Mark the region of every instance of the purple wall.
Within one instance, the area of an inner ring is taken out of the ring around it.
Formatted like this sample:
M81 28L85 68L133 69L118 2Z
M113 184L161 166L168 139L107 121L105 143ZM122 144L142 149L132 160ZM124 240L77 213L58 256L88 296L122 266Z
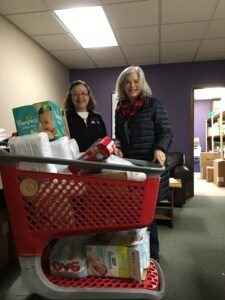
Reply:
M200 145L202 148L202 152L205 152L206 150L206 119L208 118L209 114L212 109L212 100L201 100L199 101L194 101L194 137L199 137L200 141Z
M192 168L190 164L190 149L191 127L190 123L191 109L191 88L201 84L212 84L225 85L225 60L221 61L200 62L192 63L166 64L162 65L142 66L147 79L153 92L153 96L163 101L167 108L171 122L174 134L174 141L169 151L182 151L186 156L186 162L188 166ZM70 81L81 79L87 82L90 86L95 96L98 103L97 109L102 115L106 123L109 136L111 133L111 94L115 87L116 80L119 74L124 68L104 68L106 69L70 70Z

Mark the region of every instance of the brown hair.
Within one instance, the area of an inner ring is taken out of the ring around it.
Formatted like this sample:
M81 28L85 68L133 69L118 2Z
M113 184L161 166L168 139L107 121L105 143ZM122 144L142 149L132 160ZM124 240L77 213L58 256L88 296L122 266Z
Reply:
M68 93L67 94L65 104L65 109L67 110L72 108L73 109L74 109L74 105L73 105L71 92L74 87L80 85L84 85L86 88L88 92L89 98L89 102L87 106L87 108L88 110L95 109L96 105L96 101L92 93L90 88L87 84L87 83L81 80L76 80L78 81L74 81L70 84Z

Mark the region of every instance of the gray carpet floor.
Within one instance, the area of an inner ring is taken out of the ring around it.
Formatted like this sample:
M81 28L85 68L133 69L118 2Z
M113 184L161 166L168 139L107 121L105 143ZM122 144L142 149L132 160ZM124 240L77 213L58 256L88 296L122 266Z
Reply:
M161 257L160 264L163 270L167 287L167 293L166 300L220 300L225 299L225 197L196 196L188 200L183 208L175 208L174 215L174 229L161 225L158 226L161 252Z
M160 244L160 264L164 273L167 290L165 300L225 300L225 197L221 196L214 197L212 196L202 196L198 195L186 201L184 208L174 208L174 227L172 228L164 224L158 225ZM18 265L4 273L8 277L8 281L4 275L0 281L0 292L5 290L8 282L12 283L12 279L19 275ZM13 300L13 289L18 289L14 283L8 291L8 296L0 299ZM38 300L43 298L36 296L31 296L28 300ZM23 288L21 285L21 297L23 294Z

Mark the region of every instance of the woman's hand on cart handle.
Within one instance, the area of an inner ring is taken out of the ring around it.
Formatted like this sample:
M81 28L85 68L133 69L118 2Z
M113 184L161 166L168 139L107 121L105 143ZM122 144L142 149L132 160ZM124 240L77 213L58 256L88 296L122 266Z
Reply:
M164 165L166 161L166 156L164 152L158 149L157 148L154 152L154 157L153 162L158 162L161 166L165 166Z
M124 158L123 153L121 149L116 147L114 153L115 155L121 158L123 158L123 156Z

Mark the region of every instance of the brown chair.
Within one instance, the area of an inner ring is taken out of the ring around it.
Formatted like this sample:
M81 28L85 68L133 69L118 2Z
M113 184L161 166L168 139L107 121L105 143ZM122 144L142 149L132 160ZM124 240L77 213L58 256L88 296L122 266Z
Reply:
M181 179L182 184L182 188L176 189L175 188L174 195L174 206L178 207L182 207L185 203L186 197L186 186L187 182L191 179L192 175L192 173L185 164L185 156L183 153L179 152L169 152L171 153L167 153L167 161L170 177L176 178L177 179Z

